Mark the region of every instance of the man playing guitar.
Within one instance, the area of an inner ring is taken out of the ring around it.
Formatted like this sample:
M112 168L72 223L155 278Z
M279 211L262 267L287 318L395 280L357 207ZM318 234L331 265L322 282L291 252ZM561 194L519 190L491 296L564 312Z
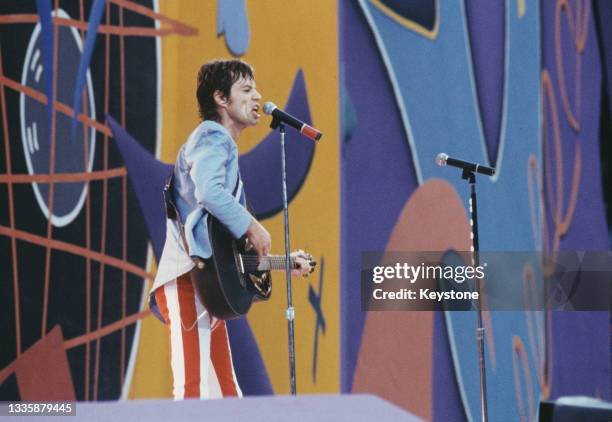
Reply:
M269 232L247 211L245 194L239 174L237 141L243 130L259 123L261 94L256 89L252 68L240 60L206 62L198 72L196 93L201 121L180 149L177 158L172 177L171 200L177 215L167 219L166 241L151 294L151 308L165 323L169 329L173 378L173 394L176 401L185 398L210 398L242 395L235 376L225 322L210 315L195 290L189 275L196 265L211 257L213 250L207 227L207 220L213 215L236 239L246 236L261 261L271 251L271 238ZM293 275L305 275L313 269L307 254L300 251L292 254L294 265Z

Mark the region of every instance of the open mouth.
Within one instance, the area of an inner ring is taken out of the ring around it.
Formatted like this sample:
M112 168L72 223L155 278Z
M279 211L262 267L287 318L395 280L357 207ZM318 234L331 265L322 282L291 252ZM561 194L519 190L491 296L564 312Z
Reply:
M260 117L259 112L259 108L260 108L258 104L256 104L256 105L252 107L252 112L258 117Z

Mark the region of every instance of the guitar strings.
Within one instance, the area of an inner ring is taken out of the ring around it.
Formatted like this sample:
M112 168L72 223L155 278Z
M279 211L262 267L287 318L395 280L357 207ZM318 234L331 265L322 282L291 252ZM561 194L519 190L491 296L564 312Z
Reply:
M264 262L268 263L270 267L279 267L281 268L285 266L285 256L280 256L278 257L265 257ZM259 265L261 263L258 257L253 255L243 255L242 259L245 264L255 264ZM297 263L294 257L290 257L290 263L293 268L297 268Z

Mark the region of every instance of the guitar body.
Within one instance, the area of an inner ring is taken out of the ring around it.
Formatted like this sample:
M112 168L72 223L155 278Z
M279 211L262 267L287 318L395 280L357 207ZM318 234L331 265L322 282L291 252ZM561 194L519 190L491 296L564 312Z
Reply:
M201 265L194 267L190 274L194 288L202 303L211 315L219 319L225 320L238 318L246 314L254 300L267 300L271 294L271 276L270 271L256 271L247 269L246 263L255 263L257 256L256 250L248 247L246 237L236 240L222 223L211 215L208 215L208 231L213 254L211 258L202 261L204 267L200 269Z

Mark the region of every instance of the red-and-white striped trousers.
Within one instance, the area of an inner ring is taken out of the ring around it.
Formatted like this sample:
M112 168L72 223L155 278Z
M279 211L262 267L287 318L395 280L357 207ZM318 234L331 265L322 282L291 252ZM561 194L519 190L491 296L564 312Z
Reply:
M156 302L168 328L171 348L171 364L173 375L173 393L175 401L187 398L213 398L233 396L242 396L234 371L225 321L215 319L211 319L195 293L188 272L177 279L162 286L155 290Z

